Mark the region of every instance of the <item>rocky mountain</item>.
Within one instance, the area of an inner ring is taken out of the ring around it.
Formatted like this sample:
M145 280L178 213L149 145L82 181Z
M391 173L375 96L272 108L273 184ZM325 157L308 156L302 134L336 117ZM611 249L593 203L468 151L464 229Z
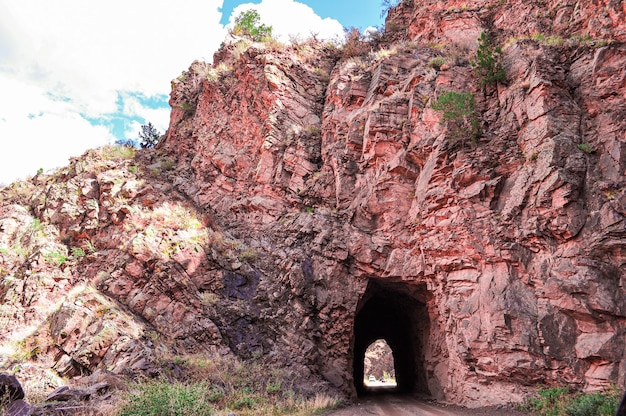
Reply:
M287 46L229 39L210 63L196 62L172 83L170 127L156 149L136 151L120 148L96 149L72 161L67 168L1 189L0 226L0 346L3 351L0 367L49 375L48 367L66 378L105 369L121 374L159 373L161 351L259 359L293 373L304 384L337 391L350 398L363 391L364 351L375 340L384 338L394 353L399 388L470 407L521 401L539 385L569 385L582 390L597 390L613 384L626 387L626 302L624 266L626 262L626 157L626 4L619 1L403 1L389 12L383 39L350 43L341 50L315 40ZM473 134L454 128L433 105L450 90L471 97ZM483 31L501 50L505 79L484 85L473 64Z

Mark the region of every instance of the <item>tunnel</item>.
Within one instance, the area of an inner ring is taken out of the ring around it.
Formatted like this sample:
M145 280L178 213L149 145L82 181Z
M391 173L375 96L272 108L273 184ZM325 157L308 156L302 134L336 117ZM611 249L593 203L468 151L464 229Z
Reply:
M377 389L369 388L364 384L364 360L366 350L371 343L379 339L384 340L392 350L397 386L393 389L393 393L412 393L429 396L428 386L424 366L423 346L427 340L429 329L429 317L425 303L426 289L400 282L390 282L379 279L370 279L366 290L357 306L354 327L353 379L357 395L362 396L377 392Z

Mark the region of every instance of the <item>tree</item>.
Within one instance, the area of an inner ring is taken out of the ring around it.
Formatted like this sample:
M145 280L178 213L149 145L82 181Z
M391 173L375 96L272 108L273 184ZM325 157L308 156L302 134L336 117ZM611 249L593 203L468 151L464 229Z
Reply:
M480 85L484 87L484 86L497 83L505 79L506 73L501 61L502 55L502 48L492 45L489 38L485 32L482 32L478 40L479 45L476 54L476 60L471 62L477 73L480 78Z
M260 23L260 15L258 11L254 9L250 9L239 14L235 21L234 27L232 33L239 36L246 37L254 41L263 41L272 37L272 26L268 26Z
M460 139L464 142L465 138L477 139L482 133L479 120L478 120L475 109L475 98L474 94L466 92L459 93L452 91L444 91L439 97L437 101L430 106L435 110L444 112L441 123L447 126L451 139Z
M347 59L353 57L366 54L370 51L370 46L363 36L358 28L352 27L350 28L344 28L345 36L345 42L342 47L342 57Z
M142 125L141 130L138 135L139 137L139 143L142 148L154 148L160 139L161 135L151 123L146 124L148 125Z
M381 18L386 16L391 9L399 5L402 1L403 0L382 0L381 6L383 7L383 8L380 15Z

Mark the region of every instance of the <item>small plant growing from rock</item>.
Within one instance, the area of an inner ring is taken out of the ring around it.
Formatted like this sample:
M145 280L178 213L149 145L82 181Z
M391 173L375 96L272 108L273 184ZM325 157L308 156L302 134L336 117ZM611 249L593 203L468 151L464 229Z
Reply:
M180 105L180 108L185 111L191 111L192 107L190 103L186 101L182 101Z
M62 266L68 259L66 255L57 251L53 251L46 253L44 256L46 262L53 265Z
M73 256L77 258L82 258L86 256L85 250L79 247L72 247L71 251Z
M581 143L577 145L577 148L585 153L590 154L594 152L596 150L588 143Z
M459 93L452 91L445 91L439 97L436 102L432 104L432 109L443 112L441 123L447 126L452 139L463 139L470 138L474 140L478 138L482 133L479 120L476 115L474 94L466 92Z
M443 65L447 63L447 62L446 58L442 57L438 57L431 59L428 64L428 66L433 68L437 70L440 70Z
M476 60L471 62L471 64L474 68L480 79L479 82L481 86L491 85L504 80L506 75L506 73L501 61L502 55L502 49L499 47L492 44L488 36L485 32L482 32L478 40L479 45L476 54Z
M281 391L281 382L280 380L276 380L272 382L268 382L266 386L266 392L270 394L272 394L277 393Z
M258 258L258 253L255 251L251 249L247 249L239 253L238 257L240 261L244 261L248 262L249 261L253 261Z

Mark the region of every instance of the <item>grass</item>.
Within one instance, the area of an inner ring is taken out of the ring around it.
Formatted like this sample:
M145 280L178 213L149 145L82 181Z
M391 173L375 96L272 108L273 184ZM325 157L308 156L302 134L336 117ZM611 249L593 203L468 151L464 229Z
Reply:
M136 385L134 391L129 397L127 402L122 408L120 416L184 416L188 415L207 416L214 414L214 408L211 401L210 391L205 383L195 383L189 384L179 383L170 383L166 381L153 381Z
M101 148L101 154L104 160L126 160L133 159L137 151L135 148L127 146L105 146Z
M554 387L540 390L536 396L530 399L520 407L520 411L530 412L542 416L614 416L621 397L621 391L615 387L609 389L603 392L589 393L573 392L565 387Z
M428 66L434 68L438 70L447 62L446 58L442 57L435 57L429 61Z
M577 145L577 148L585 153L589 154L594 153L595 149L588 143L581 143Z
M324 410L337 406L340 402L335 398L322 392L310 397L296 392L290 373L270 368L256 360L245 362L219 357L213 360L200 356L164 357L164 368L177 368L176 380L172 380L173 374L164 374L164 379L137 383L131 387L131 394L124 399L120 416L210 415L235 413L239 416L254 415L303 415L318 414Z
M72 247L71 252L73 256L78 258L82 258L86 256L85 250L79 247Z
M253 261L257 259L258 258L258 254L255 250L251 249L247 249L239 253L238 258L241 261Z
M53 265L62 266L68 259L67 255L64 254L57 251L53 251L46 253L44 256L46 262Z

